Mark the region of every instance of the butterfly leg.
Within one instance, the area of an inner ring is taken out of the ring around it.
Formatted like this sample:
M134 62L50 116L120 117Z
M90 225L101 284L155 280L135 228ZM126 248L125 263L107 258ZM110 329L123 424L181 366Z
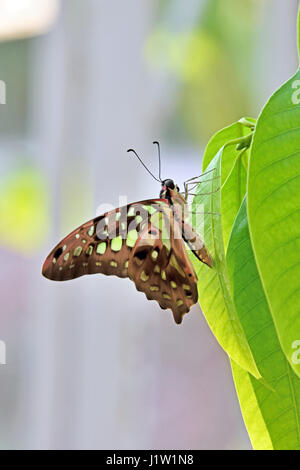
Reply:
M208 212L204 211L204 212L193 211L189 211L189 214L197 214L210 215L214 215L221 216L221 214L216 212Z
M200 178L205 175L209 173L211 173L211 172L216 170L216 168L212 168L214 169L209 170L206 172L202 173L202 174L191 178L185 181L185 183L187 183L191 181L193 181L198 178Z
M210 181L214 179L219 178L219 176L211 178L207 180L202 181L198 178L201 178L207 174L208 174L216 170L216 168L212 168L214 169L208 170L209 171L203 173L200 175L193 177L189 179L184 182L184 190L185 188L184 194L183 192L186 202L189 194L189 185L193 185L194 186L190 189L193 189L199 184L202 182Z
M221 188L221 186L217 188L217 189L207 193L202 193L196 194L188 192L191 190L194 190L198 185L202 183L207 182L220 178L220 176L216 176L218 177L211 178L207 180L201 181L185 182L184 185L184 192L180 194L184 194L184 197L186 201L189 195L193 196L198 195L208 195L216 192L220 190ZM192 186L190 189L189 186Z
M216 176L218 177L215 177L203 180L204 181L198 180L191 182L186 182L184 183L184 187L192 185L190 186L192 186L191 190L195 189L199 184L209 182L220 178L220 176Z

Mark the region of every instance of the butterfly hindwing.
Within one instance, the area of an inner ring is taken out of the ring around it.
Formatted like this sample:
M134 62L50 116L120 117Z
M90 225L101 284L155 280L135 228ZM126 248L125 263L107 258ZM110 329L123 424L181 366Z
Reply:
M180 226L174 219L173 210L169 207L162 206L160 210L151 216L149 221L140 235L135 246L130 254L128 275L135 282L136 288L140 291L144 292L149 300L156 300L163 309L171 308L176 323L181 323L183 315L189 311L191 306L196 303L198 298L197 285L197 278L191 263L188 257L181 235ZM160 217L156 217L159 213Z

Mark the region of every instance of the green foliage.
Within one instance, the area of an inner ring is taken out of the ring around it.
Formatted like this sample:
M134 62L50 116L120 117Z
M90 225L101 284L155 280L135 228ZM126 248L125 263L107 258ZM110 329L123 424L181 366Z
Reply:
M299 426L300 404L300 381L290 366L281 348L275 326L256 265L249 233L245 199L242 204L234 225L227 252L227 263L235 306L246 337L259 371L266 381L265 386L232 361L233 374L245 421L254 446L258 449L264 449L267 442L267 448L282 449L300 449L300 430Z
M252 151L249 167L248 192L248 208L249 226L258 268L272 315L282 347L292 367L300 376L300 364L292 360L294 352L293 345L295 341L300 339L300 199L300 149L299 145L300 137L300 71L295 76L279 89L271 98L260 115L253 140Z
M37 250L43 242L49 225L49 201L47 195L47 186L42 174L36 169L28 165L18 168L5 176L0 183L0 242L5 246L21 254L29 254Z
M199 301L208 322L217 339L230 357L235 384L246 426L255 449L300 449L300 200L300 69L291 79L275 92L263 109L257 121L249 118L244 118L214 135L206 148L203 159L203 176L193 201L194 224L202 235L215 263L212 269L193 260L199 281ZM200 220L196 213L201 211L206 213Z
M256 88L253 79L253 60L262 28L263 21L259 19L264 10L259 2L251 0L208 0L193 3L192 7L183 9L181 2L160 0L154 29L148 38L145 49L146 59L153 72L161 78L162 76L177 89L168 105L167 132L173 142L179 140L189 142L193 141L197 145L202 146L214 129L222 126L224 122L232 122L246 111L252 113L257 111Z
M222 221L224 217L217 215L221 212L222 198L222 191L218 191L222 170L221 165L225 156L231 159L231 153L226 153L223 146L207 167L206 171L216 169L206 176L198 189L199 195L194 198L193 207L194 212L205 212L204 220L195 213L193 225L197 225L197 231L204 234L205 243L214 260L214 266L212 270L202 263L197 263L196 270L199 281L198 287L200 303L211 329L222 346L239 365L252 373L255 377L261 378L254 361L248 344L237 315L230 289L230 283L225 258ZM198 225L202 222L203 226Z

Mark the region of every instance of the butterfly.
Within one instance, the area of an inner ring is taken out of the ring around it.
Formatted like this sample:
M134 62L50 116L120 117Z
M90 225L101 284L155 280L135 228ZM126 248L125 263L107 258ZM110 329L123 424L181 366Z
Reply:
M150 174L161 183L161 191L158 199L145 200L120 207L86 222L68 235L50 252L43 265L42 273L46 278L57 281L70 280L84 275L101 273L131 279L135 284L137 290L145 293L147 299L157 301L162 309L171 309L176 323L181 323L183 317L198 300L197 276L188 255L186 245L200 261L211 267L213 263L203 241L190 224L186 212L186 199L172 179L161 179L159 170L159 179L156 178L144 164L134 150L128 149L134 152Z

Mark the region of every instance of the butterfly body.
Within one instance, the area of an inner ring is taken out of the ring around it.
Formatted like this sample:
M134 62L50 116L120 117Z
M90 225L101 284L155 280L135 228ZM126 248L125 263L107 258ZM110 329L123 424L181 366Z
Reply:
M86 274L102 273L108 275L115 275L122 278L128 277L135 283L137 290L144 292L148 300L156 300L162 309L171 308L176 323L181 323L183 317L198 300L197 277L185 247L185 241L199 260L211 267L212 260L201 238L192 228L185 215L185 200L172 180L163 180L159 199L147 200L127 205L106 213L82 225L67 236L53 249L45 261L42 272L44 276L51 280L62 281L76 278Z

